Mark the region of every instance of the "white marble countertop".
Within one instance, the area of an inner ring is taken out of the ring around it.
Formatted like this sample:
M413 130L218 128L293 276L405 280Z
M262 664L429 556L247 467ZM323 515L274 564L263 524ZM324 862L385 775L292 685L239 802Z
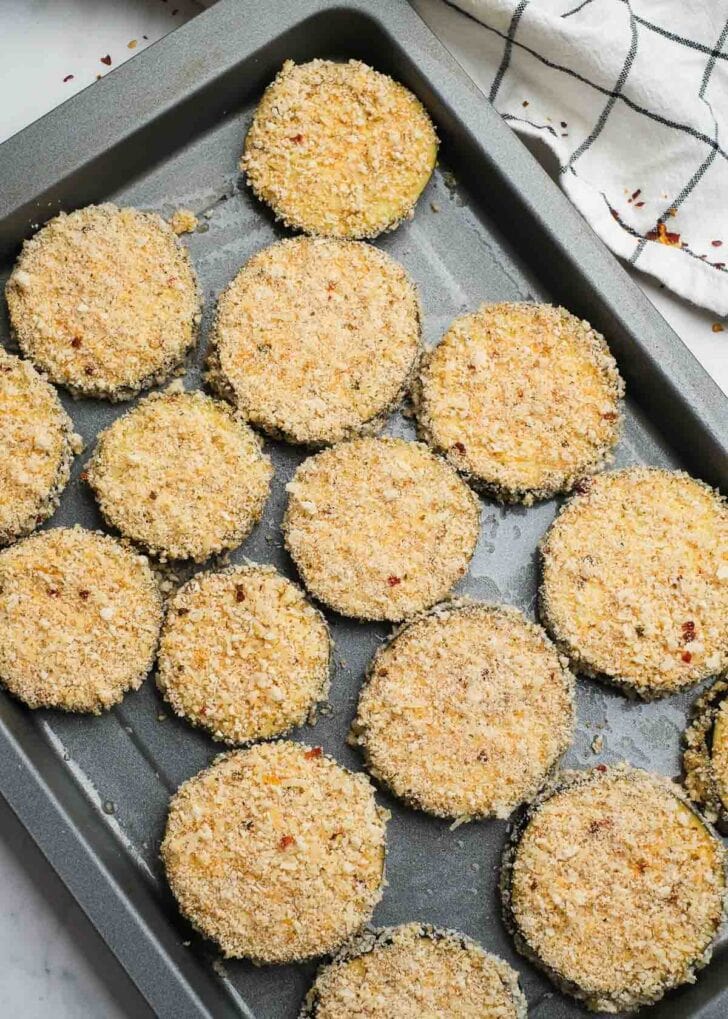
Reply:
M0 999L5 1014L31 1019L77 1019L81 1016L144 1019L150 1012L86 919L4 803L0 800L0 958ZM3 0L0 40L0 85L5 99L0 108L0 142L199 12L211 0L118 0L106 3L89 0ZM728 393L728 332L713 333L714 315L696 309L636 273L637 280L654 304L724 390ZM412 0L414 5L474 79L487 91L493 73L495 52L490 33L439 0Z

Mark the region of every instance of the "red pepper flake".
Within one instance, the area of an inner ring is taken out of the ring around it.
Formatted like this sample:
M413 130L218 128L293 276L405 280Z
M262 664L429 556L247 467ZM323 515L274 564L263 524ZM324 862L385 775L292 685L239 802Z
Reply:
M157 492L153 490L152 489L149 493L149 499L153 501L157 500Z
M108 53L107 55L100 58L100 62L103 64L107 66L111 66L112 61L111 57Z
M80 480L84 481L84 482L88 480L88 474L86 471L82 471L80 475Z
M691 643L695 638L695 625L694 621L690 620L682 624L682 638L684 643Z
M712 246L717 248L722 246L723 242L720 240L715 239L717 240L712 240L711 243Z
M322 746L318 746L310 749L306 751L304 755L305 759L313 759L321 757L323 753Z
M293 844L295 840L293 836L289 835L284 835L279 839L278 847L282 850Z
M85 374L89 376L91 376L94 374L94 370L93 366L87 365L84 369Z
M452 448L462 455L466 454L466 449L465 445L461 442L454 443Z
M49 588L47 592L50 597L55 598L59 597L59 592L57 588L51 588L53 587Z
M177 615L183 617L189 614L189 609L182 607L181 607L177 609Z
M617 420L618 416L617 412L607 412L602 414L602 418L609 421L613 421Z
M644 201L640 201L635 203L635 207L640 208L644 206L645 204L645 202Z
M683 662L688 663L690 663L692 659L692 655L689 651L684 651L681 656Z
M598 831L612 828L614 823L612 817L604 817L606 818L596 819L591 821L588 828L589 833L593 835L598 833ZM606 770L606 766L600 765L600 769Z
M656 228L647 232L646 237L647 240L657 240L659 243L670 246L681 246L681 236L679 233L667 231L666 227L664 223L658 223Z
M639 197L641 193L641 189L637 189L632 193L630 201L633 201Z
M89 591L84 589L79 591L79 597L80 597L82 601L87 601L90 595Z
M80 348L82 346L82 342L81 338L76 336L71 341L71 346L76 349Z
M304 139L304 135L300 133L295 134L297 135L291 136L287 139L296 144L301 144Z
M603 773L607 771L607 766L603 764L597 764L595 768L596 771Z
M235 592L235 600L237 603L241 603L245 600L246 596L245 590L244 586L240 585L236 585Z
M720 323L713 323L711 327L713 333L719 333L724 331L724 326Z
M67 74L63 79L63 83L67 83L69 81L74 79L74 75L72 74Z
M394 575L390 575L387 579L387 582L390 587L398 586L401 582L401 578Z

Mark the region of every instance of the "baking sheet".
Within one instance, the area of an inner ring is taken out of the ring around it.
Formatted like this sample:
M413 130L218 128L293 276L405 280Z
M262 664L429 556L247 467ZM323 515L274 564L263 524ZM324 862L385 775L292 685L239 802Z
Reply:
M528 155L404 3L282 3L267 13L250 3L224 2L105 81L105 95L85 93L0 149L0 170L8 184L0 205L0 243L7 251L2 283L30 223L43 223L53 211L104 198L168 214L184 205L201 216L198 232L185 236L207 301L197 359L184 383L196 388L215 298L251 254L285 234L242 183L236 167L242 141L260 91L285 57L360 57L413 86L433 114L443 139L440 164L411 221L375 242L403 264L421 289L426 344L436 343L453 317L489 300L560 300L604 330L628 380L627 422L615 465L639 463L688 468L714 483L725 477L727 402ZM316 966L257 968L243 962L224 962L179 918L162 876L158 852L170 792L224 749L170 714L151 679L101 719L28 712L4 694L0 699L0 787L160 1015L251 1015L261 1019L294 1019ZM532 1014L560 1019L583 1014L581 1006L562 996L514 951L501 923L496 884L506 823L484 822L457 827L413 812L382 792L378 799L391 810L386 892L373 918L378 925L418 919L463 930L519 970ZM693 692L643 706L588 680L579 680L577 737L564 762L577 768L621 759L676 777L680 772L679 740ZM536 545L560 505L557 499L527 509L482 501L481 535L470 572L457 592L516 605L535 616ZM327 612L336 648L329 707L313 728L303 726L294 737L321 745L347 767L361 769L361 756L344 742L366 664L389 627L355 623ZM271 562L288 575L296 575L279 537L287 481L306 454L284 444L267 442L276 473L264 520L231 559ZM93 501L79 477L97 431L130 407L62 398L87 444L51 525L102 526ZM694 1015L712 1019L728 1014L724 939L717 958L695 987L672 994L652 1015ZM41 141L61 146L56 168L33 164ZM394 416L384 432L413 438L412 422ZM281 29L308 14L315 19L280 39ZM604 737L599 755L590 748L596 735ZM113 110L119 123L105 122Z

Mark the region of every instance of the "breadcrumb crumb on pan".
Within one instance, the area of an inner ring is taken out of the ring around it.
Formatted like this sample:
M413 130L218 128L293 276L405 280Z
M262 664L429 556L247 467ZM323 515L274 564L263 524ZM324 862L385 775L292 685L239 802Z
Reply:
M306 721L328 690L332 641L324 618L297 586L268 565L235 566L223 571L198 574L178 591L169 606L161 640L158 659L157 684L176 713L210 732L214 738L235 744L282 734Z
M29 533L53 514L68 481L73 457L82 450L83 444L80 436L73 432L73 423L64 410L53 387L27 362L0 350L0 546L5 545Z
M355 59L342 63L318 59L299 65L287 60L263 95L246 138L240 166L255 194L288 226L316 235L360 239L374 237L412 216L416 202L431 176L437 157L437 137L430 118L418 99L407 88Z
M353 740L363 748L369 771L409 804L437 816L465 820L492 816L505 817L536 793L571 742L574 723L574 681L565 663L542 629L511 607L462 600L441 604L402 625L376 653L368 669L352 731Z
M201 294L189 255L169 225L157 214L105 204L58 215L26 242L5 287L12 330L22 350L54 382L64 386L76 395L126 401L151 385L160 384L179 370L197 339L201 313Z
M295 962L336 951L368 921L381 895L384 874L386 813L376 805L373 789L365 775L348 772L318 748L280 740L219 756L213 765L183 784L172 799L161 851L169 883L185 916L197 929L216 942L226 957L246 957L259 964Z
M121 700L126 691L138 688L153 664L162 620L162 603L159 588L146 559L111 536L77 527L52 529L35 534L0 553L0 682L31 708L46 707L97 714Z
M695 979L695 972L709 962L713 945L726 914L726 852L710 825L691 807L681 788L667 779L624 765L609 768L602 765L589 771L564 773L544 791L514 828L504 855L501 878L504 918L519 951L544 970L563 992L575 996L594 1011L629 1012L659 1000L668 990Z
M420 307L417 292L403 268L383 252L365 243L301 237L277 243L253 255L220 297L212 333L208 378L216 389L234 403L247 420L275 438L319 447L354 436L377 432L400 403L416 369L421 351Z
M728 834L728 681L724 678L716 681L697 699L693 707L691 721L685 733L683 762L685 773L685 784L689 797L701 807L707 819L715 823L724 834Z
M624 385L604 338L587 323L560 307L527 303L484 304L477 312L456 318L438 345L426 357L413 389L420 436L438 452L446 456L475 488L500 501L529 504L572 489L579 480L600 471L610 460L621 430Z
M650 699L675 692L721 672L728 666L728 504L718 493L683 473L651 468L635 467L590 478L563 508L540 544L542 574L540 609L545 626L579 672L604 679L639 697Z
M197 392L170 391L149 395L98 435L97 446L86 473L106 522L125 536L144 546L150 553L161 558L204 560L213 554L239 546L261 517L269 492L272 467L255 433L228 405Z
M479 535L479 506L476 497L445 461L432 454L424 445L393 438L363 438L340 444L304 460L287 486L289 499L283 523L285 543L309 592L340 614L362 619L400 621L440 601L466 573Z
M495 1019L526 1019L527 1005L516 972L500 958L486 952L478 943L461 933L418 923L409 923L393 928L370 929L352 939L331 962L321 967L299 1013L299 1019L350 1019L354 1014L361 1019Z

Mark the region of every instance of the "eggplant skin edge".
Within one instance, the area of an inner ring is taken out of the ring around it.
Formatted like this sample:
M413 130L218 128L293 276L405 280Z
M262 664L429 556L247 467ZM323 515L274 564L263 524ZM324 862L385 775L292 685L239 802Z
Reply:
M662 999L667 992L694 981L697 973L709 963L719 933L728 920L728 856L716 831L690 800L683 789L669 779L624 764L581 770L562 771L547 783L536 798L511 824L502 856L499 884L503 922L519 953L548 977L560 991L584 1003L590 1011L631 1014ZM584 989L544 962L522 933L513 912L511 899L513 868L522 836L542 805L555 795L577 785L598 781L616 773L645 775L673 795L690 810L720 847L726 881L722 912L711 941L701 955L691 963L685 979L677 983L664 985L657 994L641 994L637 991L624 991L615 996L594 994Z
M685 775L685 785L689 798L700 807L706 818L724 835L728 836L728 807L721 798L712 765L712 741L714 724L722 702L728 697L728 674L714 682L696 699L691 709L690 720L683 735L683 767Z

